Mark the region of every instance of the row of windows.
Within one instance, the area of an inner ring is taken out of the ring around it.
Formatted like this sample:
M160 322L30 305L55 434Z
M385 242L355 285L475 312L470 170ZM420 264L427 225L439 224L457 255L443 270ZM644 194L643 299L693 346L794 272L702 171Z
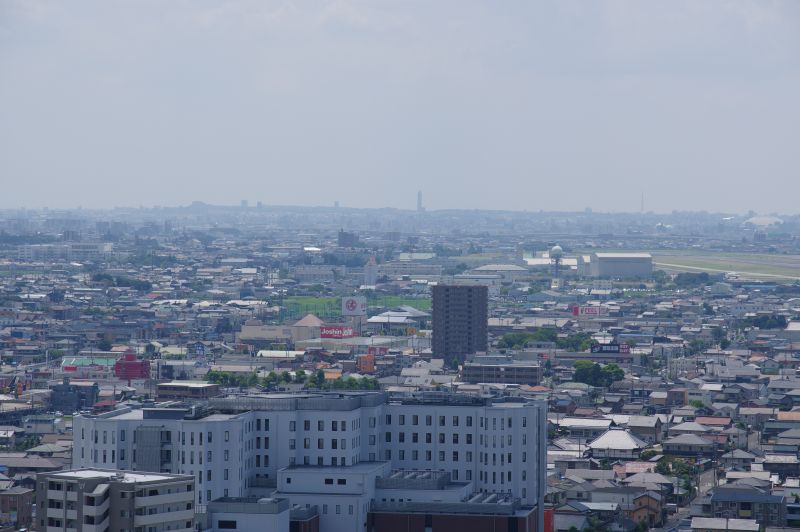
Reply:
M330 423L330 431L347 431L347 424L345 420L338 421L333 419ZM317 420L316 427L316 431L325 431L325 420ZM360 419L351 420L351 431L360 428ZM303 431L310 431L312 424L311 420L303 420ZM289 431L296 431L297 425L297 421L289 421ZM269 421L268 418L265 422L265 430L269 430ZM261 423L257 423L258 426Z
M513 427L513 417L500 418L500 430ZM480 428L489 428L489 418L483 417L478 417ZM452 416L450 426L457 427L460 425L460 416ZM398 425L406 425L406 416L404 413L397 416ZM446 426L447 416L441 415L438 418L438 426ZM411 415L411 425L419 425L420 420L420 416L416 415ZM425 426L432 426L433 422L433 416L425 415ZM469 427L473 426L473 416L465 416L465 425ZM497 430L498 418L491 418L492 430ZM386 425L392 425L392 414L386 414L385 419ZM522 416L522 427L527 427L527 418Z

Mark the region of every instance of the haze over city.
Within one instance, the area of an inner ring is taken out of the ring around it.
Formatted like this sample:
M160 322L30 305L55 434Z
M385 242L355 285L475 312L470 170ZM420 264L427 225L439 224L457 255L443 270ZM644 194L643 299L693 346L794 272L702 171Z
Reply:
M242 199L269 204L415 208L416 190L424 190L427 209L464 209L640 211L643 193L645 211L699 210L797 214L800 106L800 4L791 1L627 2L351 2L55 2L6 0L0 3L0 208L41 208L185 205L194 200L235 205Z

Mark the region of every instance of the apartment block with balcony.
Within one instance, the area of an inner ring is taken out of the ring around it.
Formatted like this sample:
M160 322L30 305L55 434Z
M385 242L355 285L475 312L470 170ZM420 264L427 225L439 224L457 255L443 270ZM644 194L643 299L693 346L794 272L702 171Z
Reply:
M194 477L184 475L172 475L96 469L81 469L37 474L36 493L38 529L47 532L103 532L109 530L124 532L161 532L166 530L181 532L190 532L194 530Z

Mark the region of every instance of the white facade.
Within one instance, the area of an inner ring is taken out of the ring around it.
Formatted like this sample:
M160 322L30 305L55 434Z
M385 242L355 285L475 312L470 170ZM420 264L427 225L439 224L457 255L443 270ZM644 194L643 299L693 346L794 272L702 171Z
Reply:
M272 395L212 399L210 405L214 410L234 413L186 416L186 410L164 408L134 410L124 409L96 416L75 416L73 466L192 474L196 480L196 504L205 504L221 497L249 496L253 487L276 486L281 496L289 497L293 504L319 504L319 494L301 495L306 492L297 488L304 466L310 471L322 466L354 468L352 474L363 474L359 467L375 468L376 462L386 462L378 468L382 475L385 469L446 470L454 482L471 482L473 491L509 493L527 505L542 505L546 485L546 405L543 402L514 402L513 399L495 400L438 393L391 403L383 393ZM327 490L347 499L334 504L334 514L349 516L350 505L354 505L354 522L360 522L364 501L374 493L343 493L339 485ZM289 474L294 484L290 490L281 483ZM347 510L344 514L335 514L335 504ZM320 505L321 520L346 518L327 517Z

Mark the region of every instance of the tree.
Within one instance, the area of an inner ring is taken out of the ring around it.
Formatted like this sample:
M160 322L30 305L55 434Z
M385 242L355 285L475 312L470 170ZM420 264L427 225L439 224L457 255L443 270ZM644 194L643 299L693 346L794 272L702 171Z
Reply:
M721 344L722 340L726 339L727 335L726 331L721 327L716 327L712 329L712 337L717 344Z
M101 351L109 351L112 349L112 345L110 341L104 338L97 342L97 349Z
M781 315L759 315L749 317L743 321L743 326L755 327L762 329L785 329L788 323L786 317Z
M575 362L574 367L575 371L574 378L575 381L598 387L608 387L613 382L624 378L624 370L615 364L609 364L604 366L587 360L580 360Z
M295 373L295 377L294 382L297 383L301 383L305 382L306 378L306 374L304 370L302 369L298 369Z

